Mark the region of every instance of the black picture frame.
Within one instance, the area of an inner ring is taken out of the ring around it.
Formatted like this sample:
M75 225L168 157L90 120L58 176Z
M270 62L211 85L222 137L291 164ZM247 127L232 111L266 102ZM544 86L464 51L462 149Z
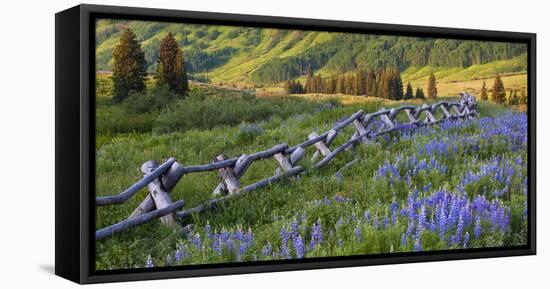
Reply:
M111 6L89 5L84 4L57 13L55 17L55 44L56 144L55 247L55 274L78 283L94 283L233 274L357 266L393 264L479 258L531 255L536 254L536 109L536 33L524 33L388 24L246 15ZM97 17L128 19L266 27L410 36L417 36L496 41L522 42L528 44L528 154L529 158L528 177L528 242L526 246L438 251L361 256L312 258L302 260L268 261L228 264L212 264L146 269L124 269L98 272L94 269L95 247L94 233L95 229L95 104L94 100L95 78L95 21Z

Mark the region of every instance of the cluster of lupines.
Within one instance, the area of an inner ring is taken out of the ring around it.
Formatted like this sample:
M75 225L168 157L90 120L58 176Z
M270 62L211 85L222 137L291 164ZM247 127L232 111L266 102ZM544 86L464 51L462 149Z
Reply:
M404 180L412 190L406 199L400 201L395 195L391 202L384 204L379 201L373 211L359 209L361 205L352 199L336 195L309 202L308 210L325 210L327 206L339 205L334 210L341 214L333 225L321 218L307 224L305 215L282 225L277 240L271 239L254 245L254 236L251 230L243 231L239 228L229 231L224 228L212 234L210 225L206 224L203 234L196 232L190 235L186 245L180 244L174 254L166 257L166 264L180 264L191 257L196 250L206 254L214 254L220 256L231 256L231 261L240 260L245 255L252 260L256 260L256 254L261 259L277 259L302 258L319 254L318 248L329 246L343 247L350 242L364 245L372 241L374 231L377 239L386 230L399 233L400 252L429 250L433 248L465 248L482 245L485 237L495 233L502 235L511 231L511 210L500 197L513 185L515 189L522 189L525 196L524 221L527 216L527 190L526 163L523 152L510 154L501 152L489 158L479 155L491 147L504 146L507 152L526 149L527 135L526 115L510 113L496 118L483 118L466 122L444 122L438 127L424 127L411 130L404 128L391 138L410 142L418 150L406 157L399 153L393 161L386 160L374 174L376 179L386 179L391 183ZM414 178L422 171L447 174L446 159L459 155L468 155L468 165L476 167L461 174L452 190L436 188L430 183L422 183L419 189L413 188ZM474 195L467 189L468 185L477 183L487 176L499 190ZM147 268L155 265L150 255L145 262ZM464 134L461 130L475 130L476 134ZM424 141L428 135L438 137ZM387 250L394 252L393 244ZM433 245L434 238L440 244ZM252 248L258 248L258 252L253 252ZM350 229L338 230L342 227Z
M327 196L326 196L322 199L315 200L310 203L314 206L330 205L333 203L349 203L353 202L353 199L345 197L338 195L334 195L332 199Z

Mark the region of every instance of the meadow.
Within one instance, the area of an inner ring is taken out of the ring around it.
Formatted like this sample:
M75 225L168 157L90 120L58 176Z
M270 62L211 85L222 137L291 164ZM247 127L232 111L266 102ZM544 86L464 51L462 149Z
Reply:
M479 116L472 120L448 122L435 126L396 132L340 155L328 166L320 170L310 170L298 179L272 185L206 212L193 215L181 223L194 226L189 234L171 230L155 220L96 243L96 270L285 259L510 246L526 244L527 233L527 115L515 109L479 101ZM172 156L185 165L209 163L220 153L233 157L285 143L292 145L302 142L311 131L324 132L339 120L361 109L368 112L405 103L371 98L359 102L347 101L351 96L337 98L259 97L248 91L193 86L187 98L178 100L151 99L146 94L126 103L116 104L108 97L109 91L97 95L97 135L96 139L97 195L111 195L122 191L141 177L140 165L147 160L163 161ZM217 172L185 175L171 193L172 200L185 199L187 209L212 198L211 193L218 182ZM148 193L143 190L123 205L97 208L96 228L101 228L126 218ZM255 161L240 182L246 185L272 175L278 165L274 160ZM348 139L353 132L349 127L331 146L335 147ZM336 171L355 157L360 160L336 177ZM299 164L308 169L313 165L310 152Z

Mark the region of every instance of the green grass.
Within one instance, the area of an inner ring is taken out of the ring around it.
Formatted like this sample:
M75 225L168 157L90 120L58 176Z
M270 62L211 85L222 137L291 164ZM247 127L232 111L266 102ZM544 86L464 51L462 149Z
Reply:
M280 228L305 214L305 219L301 226L306 238L309 226L320 219L325 229L333 228L340 216L349 217L367 210L381 217L385 215L392 199L405 200L411 189L405 183L390 185L385 181L376 181L373 177L379 166L387 160L393 161L399 155L417 153L417 149L406 138L396 141L382 138L375 144L357 147L356 156L351 152L342 153L323 170L309 172L298 180L273 185L222 205L214 210L194 215L182 224L193 224L196 232L203 232L207 223L212 227L212 231L250 229L254 232L253 252L259 252L268 241L276 247L280 242ZM382 105L386 107L399 104L373 101L342 106L323 105L307 102L313 110L287 108L287 114L278 114L279 107L268 117L248 125L237 123L187 127L172 133L154 133L146 130L129 133L106 133L108 140L97 144L96 157L97 174L96 187L98 196L119 193L141 177L140 165L147 160L163 161L173 156L184 165L209 163L217 154L224 153L231 157L269 148L278 143L296 144L301 142L313 131L323 132L331 127L337 120L350 115L358 110L375 111ZM194 255L183 264L225 262L236 261L235 256L230 253L219 256L210 251L197 251L186 237L161 225L158 219L97 243L96 268L104 269L143 267L148 256L152 256L155 264L162 265L165 257L174 252L178 245L183 245ZM400 247L399 242L405 223L383 231L375 231L371 225L362 226L362 238L366 241L359 244L353 240L354 225L342 225L331 235L325 234L326 244L308 253L306 257L382 253L412 250L412 243ZM219 180L216 172L186 174L171 193L173 200L185 199L185 208L191 208L211 198L211 193ZM453 188L459 181L459 174L476 166L471 155L456 154L447 160L439 160L448 165L448 174L433 172L422 173L412 181L419 188L431 182L435 188ZM126 218L148 193L144 189L122 205L97 208L96 228L107 226ZM519 244L523 241L522 222L515 217L513 221L513 234L485 234L483 238L472 241L473 247ZM241 180L243 186L274 174L277 165L273 158L253 163ZM512 159L517 155L525 156L526 152L507 152L505 147L488 147L486 153L478 156L483 163L492 155L502 154ZM339 204L332 206L316 206L315 201L336 195L353 199L352 204ZM439 241L433 234L428 233L422 236L425 250L448 249L448 245ZM507 108L481 103L480 108L482 116L495 116L507 112ZM344 182L339 184L334 176L335 171L357 156L361 161L344 172ZM523 195L515 191L511 202L513 216L519 215L523 207ZM98 100L98 111L111 112L121 108L104 100ZM353 131L349 127L335 141L331 147L336 147L348 139ZM455 129L457 133L474 135L480 130L473 125ZM300 164L308 169L313 165L309 160L313 152L309 151ZM422 143L429 142L433 133L416 137ZM245 100L255 107L261 107L262 103L252 98ZM107 114L98 114L98 119L109 118ZM229 110L233 109L228 103L220 102ZM251 260L253 255L245 255L243 260ZM138 118L132 118L128 123L137 122ZM343 245L338 245L338 239L342 239ZM481 188L473 188L477 193Z

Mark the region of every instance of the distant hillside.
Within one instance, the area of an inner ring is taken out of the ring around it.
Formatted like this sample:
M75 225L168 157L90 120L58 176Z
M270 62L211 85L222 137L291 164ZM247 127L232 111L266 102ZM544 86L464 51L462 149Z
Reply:
M236 83L251 85L268 85L304 75L309 67L316 73L327 75L361 69L379 69L386 66L396 66L403 72L405 79L417 79L425 77L431 71L447 74L458 81L487 77L499 73L516 73L526 71L526 45L521 44L389 36L367 35L256 28L183 24L137 21L115 20L98 20L96 34L97 38L96 47L97 70L111 70L112 62L112 52L118 41L120 31L127 27L136 33L145 53L149 72L155 72L160 39L168 32L172 32L183 48L188 70L193 79L207 78L213 82Z

